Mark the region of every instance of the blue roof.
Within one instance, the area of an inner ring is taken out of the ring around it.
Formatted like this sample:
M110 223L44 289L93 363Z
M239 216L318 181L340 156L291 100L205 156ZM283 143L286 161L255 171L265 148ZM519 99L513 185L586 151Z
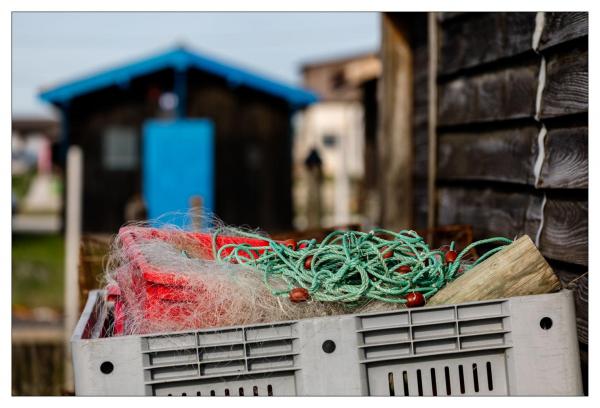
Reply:
M126 83L134 78L167 68L181 69L194 68L225 78L228 82L237 86L246 86L286 100L295 108L300 108L318 101L318 96L313 92L272 80L244 70L189 51L181 47L142 60L67 83L40 93L41 100L56 104L62 104L75 97L99 90L107 87Z

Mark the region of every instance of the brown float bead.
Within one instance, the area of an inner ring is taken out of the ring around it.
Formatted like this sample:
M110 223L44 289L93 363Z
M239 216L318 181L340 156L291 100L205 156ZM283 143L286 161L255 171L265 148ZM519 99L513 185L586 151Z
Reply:
M423 295L418 292L414 292L407 295L406 298L407 301L406 306L410 308L415 307L423 306L425 303L425 299Z
M403 274L412 272L411 271L411 267L408 265L401 265L397 270L397 272Z
M304 265L305 269L311 269L311 267L313 256L311 255L305 259Z
M385 259L387 259L393 256L393 250L389 250L388 247L384 247L381 249L382 257Z
M456 252L451 250L451 251L446 252L445 256L445 260L447 263L451 263L455 261L457 257L457 253Z
M289 248L293 250L296 250L297 245L296 241L292 239L288 239L288 240L283 241L283 245L284 245Z
M308 300L310 296L308 290L304 288L293 288L289 293L289 297L290 301L294 303L298 303L303 302Z

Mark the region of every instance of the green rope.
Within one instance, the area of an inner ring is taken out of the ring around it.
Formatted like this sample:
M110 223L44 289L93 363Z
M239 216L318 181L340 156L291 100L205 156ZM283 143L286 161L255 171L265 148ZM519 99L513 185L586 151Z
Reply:
M236 231L238 235L263 240L269 243L265 246L251 246L247 244L228 244L218 248L216 239L221 230L213 232L212 242L214 259L220 262L231 262L256 268L262 272L264 283L275 296L287 296L291 289L300 287L308 290L312 299L320 301L356 302L372 299L395 303L407 303L405 296L412 292L420 292L427 300L460 274L480 263L513 241L500 237L486 239L472 243L461 251L453 262L445 262L445 252L439 249L431 249L416 232L407 230L396 232L380 229L376 229L368 233L356 231L333 231L319 244L315 239L298 241L298 248L292 249L282 243L256 234ZM486 244L498 244L502 245L485 253L472 264L460 263L472 248ZM271 283L286 283L286 289L277 288ZM401 274L399 270L404 266L404 271L410 266L410 271ZM448 249L454 251L454 241Z

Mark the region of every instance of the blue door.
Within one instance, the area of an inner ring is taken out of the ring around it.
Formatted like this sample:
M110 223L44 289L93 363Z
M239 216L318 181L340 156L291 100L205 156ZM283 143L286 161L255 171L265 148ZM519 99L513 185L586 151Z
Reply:
M213 212L214 206L214 129L211 121L202 119L185 119L168 121L152 120L145 123L143 133L143 191L149 219L164 223L174 224L180 227L189 227L190 218L186 216L191 208L192 197L200 197L202 201L202 214L209 214Z

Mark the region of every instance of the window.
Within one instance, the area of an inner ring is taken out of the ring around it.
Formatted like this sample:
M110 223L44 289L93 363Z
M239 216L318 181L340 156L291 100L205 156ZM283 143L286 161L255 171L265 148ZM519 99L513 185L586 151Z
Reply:
M138 164L138 140L136 131L133 127L111 126L106 129L103 135L103 165L106 170L135 170Z
M331 148L335 147L337 144L337 136L333 134L324 134L322 138L323 145L326 147Z

